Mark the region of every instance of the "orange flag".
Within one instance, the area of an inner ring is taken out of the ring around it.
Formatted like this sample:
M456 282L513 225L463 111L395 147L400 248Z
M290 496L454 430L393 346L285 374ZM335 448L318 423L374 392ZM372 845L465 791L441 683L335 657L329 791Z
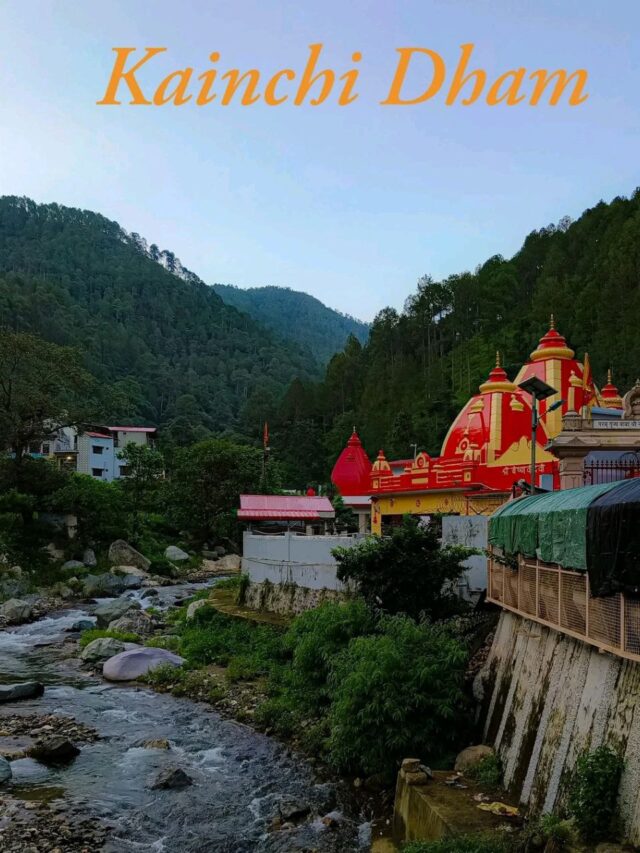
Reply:
M264 425L263 434L263 446L266 450L269 444L269 439L268 422L265 421Z
M590 408L595 404L599 404L600 403L593 379L589 356L586 352L584 357L583 378L582 384L583 392L583 405L584 405Z

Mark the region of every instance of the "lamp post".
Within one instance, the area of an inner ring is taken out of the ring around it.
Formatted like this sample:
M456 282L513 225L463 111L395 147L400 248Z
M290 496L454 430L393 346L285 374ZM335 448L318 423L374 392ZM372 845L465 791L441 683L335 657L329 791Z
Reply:
M531 406L532 410L531 431L531 469L530 473L531 487L531 494L535 493L536 440L539 421L538 410L538 403L557 393L557 390L540 379L534 376L517 385L522 390L531 395L532 401ZM563 404L564 400L559 400L550 407L549 411L557 408Z

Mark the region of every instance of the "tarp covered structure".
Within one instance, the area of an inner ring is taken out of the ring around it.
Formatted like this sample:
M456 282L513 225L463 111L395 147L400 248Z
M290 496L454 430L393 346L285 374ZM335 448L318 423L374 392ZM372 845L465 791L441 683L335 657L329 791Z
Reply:
M505 504L494 513L489 522L489 544L499 548L507 555L519 554L558 564L564 568L584 571L588 569L587 550L587 516L589 508L595 500L619 487L621 482L610 483L534 495Z
M616 488L602 494L591 503L588 512L586 538L590 589L593 595L609 595L618 592L634 595L640 594L640 479L634 478L616 484Z

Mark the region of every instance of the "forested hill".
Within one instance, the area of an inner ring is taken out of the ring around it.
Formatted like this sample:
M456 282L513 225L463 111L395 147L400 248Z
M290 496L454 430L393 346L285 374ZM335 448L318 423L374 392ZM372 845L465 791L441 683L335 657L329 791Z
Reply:
M184 268L171 252L164 252L98 214L53 204L39 205L26 198L4 197L0 199L0 326L37 333L50 341L82 347L87 368L104 383L126 393L132 402L120 416L163 426L183 444L209 431L236 431L259 436L260 427L250 416L254 392L277 399L293 378L318 379L319 367L308 351L271 333L247 315L224 303L210 287Z
M400 313L388 308L379 314L372 325L369 341L363 348L352 341L346 351L331 359L324 383L303 388L297 382L289 393L289 418L282 436L283 452L287 452L287 434L305 441L306 459L324 458L325 472L344 444L355 423L371 456L382 446L390 456L410 456L412 442L436 455L452 419L495 363L495 351L500 350L510 379L548 328L550 312L555 314L558 328L581 357L588 351L597 384L604 385L609 365L622 393L640 376L640 189L630 198L616 198L610 203L601 202L573 222L567 219L529 234L514 258L491 257L473 272L462 272L439 282L424 276Z
M343 349L349 336L353 335L363 343L368 339L369 325L350 316L337 312L308 294L286 288L271 286L243 289L230 285L214 284L214 289L225 302L247 313L282 337L294 340L302 346L309 348L316 359L325 365L335 353Z

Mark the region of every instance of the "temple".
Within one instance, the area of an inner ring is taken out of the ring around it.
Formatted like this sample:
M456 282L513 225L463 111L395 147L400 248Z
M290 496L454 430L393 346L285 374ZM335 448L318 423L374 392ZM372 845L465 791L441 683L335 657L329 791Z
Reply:
M437 458L421 451L412 459L395 462L386 458L383 449L371 465L355 429L334 467L331 478L346 503L359 515L361 532L366 530L369 513L371 531L380 534L385 526L398 523L404 514L425 515L436 513L470 515L488 515L509 498L518 482L529 478L532 434L532 397L518 386L530 377L536 377L555 389L555 393L539 403L539 424L536 436L535 486L551 490L559 487L559 461L545 448L562 430L564 416L569 412L582 413L595 406L605 415L619 417L623 403L609 373L607 385L599 392L592 379L587 355L582 363L556 328L552 316L550 327L512 382L497 357L495 366L452 423Z

